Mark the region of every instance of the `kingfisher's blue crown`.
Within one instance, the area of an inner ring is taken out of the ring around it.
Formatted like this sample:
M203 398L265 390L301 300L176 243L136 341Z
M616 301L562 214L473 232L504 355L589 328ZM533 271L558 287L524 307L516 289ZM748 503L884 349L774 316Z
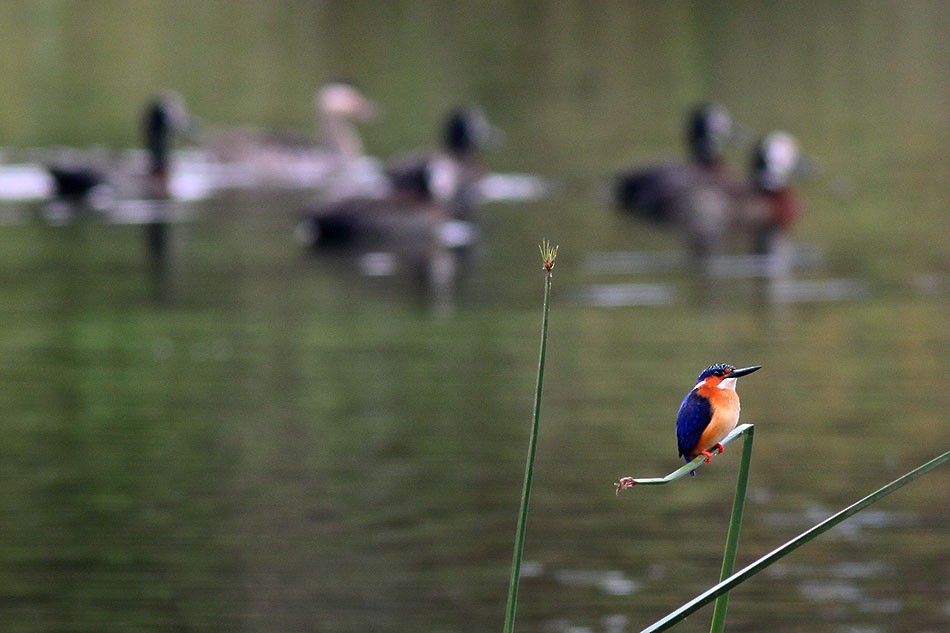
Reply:
M736 370L736 367L732 365L721 363L717 363L703 370L699 376L697 381L701 382L710 376L716 375L721 376L726 373Z

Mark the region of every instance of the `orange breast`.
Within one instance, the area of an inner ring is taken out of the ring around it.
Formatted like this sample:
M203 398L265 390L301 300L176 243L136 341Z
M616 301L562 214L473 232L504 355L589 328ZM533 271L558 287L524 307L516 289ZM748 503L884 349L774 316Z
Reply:
M739 398L735 391L731 389L727 389L700 387L700 394L708 398L712 406L712 418L709 424L703 432L695 448L692 452L691 457L699 455L702 450L709 450L722 441L737 425L740 411Z

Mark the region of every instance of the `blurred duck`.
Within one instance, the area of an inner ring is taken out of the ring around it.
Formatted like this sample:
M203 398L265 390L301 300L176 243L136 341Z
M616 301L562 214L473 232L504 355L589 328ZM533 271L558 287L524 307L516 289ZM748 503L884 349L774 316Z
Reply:
M380 107L350 82L338 81L324 84L314 95L313 103L317 118L318 136L299 131L273 132L255 128L235 128L212 131L206 135L206 143L214 159L220 162L238 164L246 169L253 184L272 182L279 184L301 183L310 186L322 186L334 178L357 177L367 159L356 123L368 123L377 121ZM378 180L380 170L373 160L368 168L375 172L374 183ZM344 182L335 197L343 197Z
M666 164L619 174L614 183L615 204L635 217L670 227L679 232L685 241L691 265L697 271L708 273L711 258L735 247L761 255L777 255L783 248L783 239L799 215L799 204L790 184L793 176L809 170L807 158L802 155L795 140L785 132L774 132L763 137L754 147L748 182L737 180L724 163L723 154L725 147L745 135L721 106L712 104L698 107L689 116L686 129L691 161L687 164Z
M413 182L406 182L384 195L359 195L325 201L305 210L304 218L296 230L299 241L317 250L340 247L361 250L414 250L432 247L453 247L466 245L474 239L474 228L468 223L459 220L459 199L465 183L455 165L444 161L432 161L425 166Z
M167 91L148 105L145 111L142 125L147 158L147 174L151 197L167 197L169 193L170 159L174 136L189 129L192 123L181 96L173 91Z
M478 236L475 224L458 219L460 190L464 182L452 164L441 160L427 166L413 188L394 189L385 195L362 195L323 203L307 210L296 231L297 238L317 253L334 252L357 256L358 266L362 273L371 276L389 275L402 268L412 271L436 307L447 307L460 270L460 263Z
M488 146L498 134L488 122L481 110L475 107L458 107L449 113L444 123L442 148L438 151L412 151L396 158L385 168L386 190L359 193L342 197L324 194L321 202L305 212L305 219L298 228L298 239L317 249L343 246L361 249L413 249L433 247L450 248L466 245L474 240L475 230L471 222L477 202L476 184L485 171L479 157L480 150Z
M723 156L726 146L735 141L741 134L741 129L735 125L726 109L718 104L705 104L697 107L689 115L686 127L686 138L690 159L688 163L674 163L657 165L628 171L617 175L614 180L613 191L614 202L621 210L631 213L636 217L661 224L673 224L679 222L682 214L681 202L684 195L688 195L693 188L714 186L729 192L737 192L741 187L726 165Z
M408 153L392 161L387 165L386 171L394 190L409 194L424 189L425 172L440 163L451 165L464 183L459 189L457 217L468 219L479 206L487 202L519 202L544 198L552 193L553 183L535 174L490 172L482 159L483 152L497 147L504 142L504 134L488 120L482 109L474 105L454 107L447 115L442 126L441 150Z
M452 216L458 219L470 219L479 201L478 183L487 171L481 159L481 151L493 146L500 137L500 132L490 124L483 111L475 106L461 106L450 111L444 122L442 132L442 147L440 151L412 152L396 158L388 164L385 170L395 196L420 201L443 197L450 191L448 202L452 207Z
M102 208L109 205L120 193L161 197L168 195L168 179L171 148L176 134L184 131L189 127L190 120L182 98L176 92L166 91L147 104L142 123L147 162L142 173L141 166L123 165L100 158L91 158L87 155L76 157L66 156L46 166L52 178L54 198L72 204L87 204L95 208Z
M784 239L800 213L800 206L790 181L806 164L794 138L785 132L773 132L763 137L754 147L749 182L741 187L723 186L714 180L696 183L675 198L675 209L677 225L685 237L693 265L701 272L708 272L710 256L721 254L731 247L748 248L755 254L769 257L774 260L763 262L769 267L765 272L772 274L784 269L788 262Z
M344 162L357 160L364 155L363 143L355 126L352 121L367 123L377 121L379 110L378 105L366 97L353 85L341 82L324 85L315 95L314 104L321 120L325 146L329 152L339 160Z
M753 252L762 255L775 255L782 249L784 240L801 213L800 200L790 184L795 175L809 175L815 168L807 156L803 155L796 140L788 133L777 131L764 136L756 145L752 159L751 208L745 217L752 229Z

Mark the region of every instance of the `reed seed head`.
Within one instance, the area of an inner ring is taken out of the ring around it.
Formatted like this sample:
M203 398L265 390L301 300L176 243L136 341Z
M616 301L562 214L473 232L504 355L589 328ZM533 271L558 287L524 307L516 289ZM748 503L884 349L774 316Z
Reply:
M543 240L539 247L542 258L542 269L549 273L553 270L558 250L558 245L553 245L547 240Z

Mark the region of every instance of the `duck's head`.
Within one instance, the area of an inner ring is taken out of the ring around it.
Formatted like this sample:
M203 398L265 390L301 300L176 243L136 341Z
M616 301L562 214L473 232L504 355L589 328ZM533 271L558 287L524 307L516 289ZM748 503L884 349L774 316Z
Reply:
M721 158L726 146L737 138L738 130L726 108L718 104L708 103L696 107L690 114L687 121L687 144L693 160L707 167L716 164Z
M201 123L190 115L180 94L172 90L165 90L148 103L145 112L143 124L145 141L148 152L150 164L149 169L154 174L164 174L167 170L171 150L175 136L194 137Z
M501 132L490 123L482 110L476 106L464 106L453 109L446 118L443 133L443 143L447 151L455 155L462 156L470 155L482 149L487 149L499 143L502 136Z
M757 143L753 155L752 173L756 186L763 191L770 192L777 192L787 187L793 175L800 172L806 165L796 140L788 133L777 131L768 134Z
M173 134L190 134L199 123L189 112L180 93L170 89L166 89L161 92L150 101L146 108L146 125L149 130L149 134L159 136L169 136Z
M157 100L157 107L162 110L175 131L180 132L188 130L193 124L193 120L186 106L185 101L181 94L173 90L167 89L160 94Z
M322 115L328 117L347 118L362 122L373 122L378 118L380 109L376 103L365 96L352 84L342 81L336 81L324 85L317 92L314 98L314 106Z

